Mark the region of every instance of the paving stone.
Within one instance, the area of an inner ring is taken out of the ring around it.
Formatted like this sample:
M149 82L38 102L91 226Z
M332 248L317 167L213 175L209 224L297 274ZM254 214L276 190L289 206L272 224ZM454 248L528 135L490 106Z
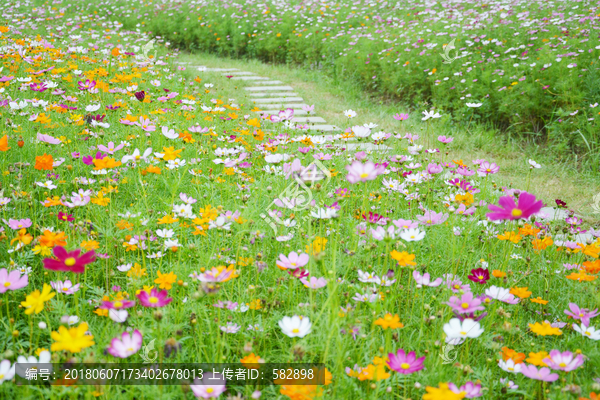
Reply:
M337 126L324 124L322 125L309 125L309 129L307 130L311 130L330 131L337 131L341 129Z
M348 151L360 150L375 151L389 151L393 149L385 145L376 145L372 143L348 143L346 144L336 144L335 146L339 148L344 148Z
M294 109L294 116L301 115L308 115L307 111L305 111L301 109ZM273 110L267 111L263 110L261 111L257 111L257 113L264 114L275 114L277 113ZM314 116L314 112L309 115Z
M297 117L292 118L293 123L294 122L301 123L326 123L325 119L321 117Z
M306 104L300 103L286 103L288 104L282 103L284 104L281 103L277 104L257 104L257 108L258 107L264 110L284 110L287 108L297 109L301 109L304 106L306 106Z
M555 243L558 241L574 241L578 243L587 244L588 244L596 240L595 236L590 233L585 232L587 233L580 233L573 237L574 238L570 238L566 235L562 234L555 234L553 238Z
M555 220L563 220L569 216L569 214L564 209L560 209L552 207L543 207L537 215L540 217L550 221ZM578 216L580 215L575 215Z
M265 81L271 79L267 77L253 76L235 76L229 79L234 80L253 81L258 80Z
M282 104L288 102L295 102L302 101L304 100L300 97L289 97L285 98L269 98L252 100L256 103L259 104L264 104L273 103Z
M264 91L270 91L274 90L287 91L287 90L291 91L295 90L290 86L257 86L253 87L246 87L245 90L251 91L255 91L259 92Z
M237 72L228 72L220 75L227 76L225 75L240 76L247 76L256 75L255 73L243 71L239 71L236 69L231 70ZM226 69L225 71L227 71Z
M284 82L277 80L272 80L268 81L261 81L260 84L271 84L276 85L283 84Z
M202 66L197 66L199 67L195 67L200 71L213 72L219 72L234 71L238 71L238 69L234 68L209 68Z
M252 93L251 96L252 96L251 100L257 100L253 98L262 97L281 97L286 98L293 97L297 97L300 95L299 94L292 92L267 92L265 93Z

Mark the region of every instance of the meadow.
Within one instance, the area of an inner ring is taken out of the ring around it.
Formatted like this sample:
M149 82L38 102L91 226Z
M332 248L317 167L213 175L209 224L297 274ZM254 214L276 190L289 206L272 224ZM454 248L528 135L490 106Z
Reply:
M26 1L5 6L0 32L2 63L0 74L0 214L0 398L47 399L381 399L596 399L600 388L599 314L600 230L573 210L566 198L541 196L534 177L552 166L525 157L519 187L503 185L503 167L477 157L459 159L449 156L458 140L447 134L445 111L415 102L415 109L359 124L360 115L352 109L344 110L342 131L326 135L307 130L285 118L278 122L258 117L256 105L230 97L236 89L219 87L222 81L185 65L170 36L161 33L159 53L145 54L143 49L157 32L153 24L187 17L198 26L199 17L169 3L47 3ZM240 363L250 367L265 363L323 363L327 368L323 385L259 385L213 384L199 378L171 386L66 385L64 376L54 386L21 385L18 364L143 363L150 345L161 363ZM382 143L393 148L390 152L348 150L355 143ZM412 132L408 119L421 120L424 129Z
M467 1L435 2L416 0L393 2L385 0L320 2L270 1L261 2L230 0L218 2L188 0L177 2L159 0L140 2L123 0L92 8L105 15L115 16L128 28L140 27L164 38L180 49L197 50L240 58L302 66L317 70L338 82L348 80L369 92L413 105L428 104L453 115L453 121L466 126L476 122L497 129L500 137L516 137L543 146L558 159L576 159L580 169L598 171L600 160L599 133L600 71L598 67L600 48L598 37L600 10L595 1L516 1L509 4L500 1L480 2Z

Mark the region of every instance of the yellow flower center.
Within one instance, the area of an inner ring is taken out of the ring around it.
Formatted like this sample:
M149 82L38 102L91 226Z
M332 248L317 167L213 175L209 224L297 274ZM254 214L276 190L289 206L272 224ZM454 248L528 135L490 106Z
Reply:
M367 173L363 173L359 176L362 178L365 178L369 176L369 174Z
M467 309L469 306L469 304L465 302L464 301L461 305L461 306L463 309Z
M465 331L461 331L460 334L464 336L465 335L468 333Z
M407 363L402 363L400 367L405 370L406 370L410 368L410 365Z
M158 302L158 298L156 297L150 297L149 300L150 303L155 304Z
M64 262L66 266L72 266L76 264L76 259L72 257L68 257Z
M68 288L66 288L66 287L62 289L65 293L66 292L70 289Z
M116 301L116 303L115 301L113 305L114 307L115 308L121 308L123 305L124 304L120 301Z
M484 278L484 276L480 276L482 275L478 276L478 279L483 280Z
M11 284L11 282L5 282L4 285L4 287L9 287Z
M133 352L134 350L134 349L130 347L130 348L127 349L128 352Z
M581 314L580 312L579 317L583 317L584 316L582 312Z
M585 335L591 336L591 334L588 330L587 332L586 330Z
M511 211L511 215L514 217L519 217L523 214L522 210L516 208Z
M558 365L562 368L566 367L566 363L563 362Z
M5 375L4 374L0 374L0 380L4 378Z
M299 329L297 328L295 328L291 331L294 333L299 333Z
M206 391L207 393L211 393L215 390L212 388L207 388Z

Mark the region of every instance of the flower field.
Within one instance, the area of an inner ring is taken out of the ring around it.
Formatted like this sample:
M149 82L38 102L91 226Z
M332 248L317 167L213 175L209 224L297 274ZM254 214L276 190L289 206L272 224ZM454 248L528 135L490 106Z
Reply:
M355 112L347 109L344 130L326 136L291 121L291 110L260 118L256 108L222 97L217 86L198 70L177 63L177 54L163 46L155 55L144 52L151 37L139 29L121 24L122 5L95 3L97 14L84 2L23 3L5 6L0 33L0 214L0 398L47 399L377 399L596 399L600 388L599 314L600 232L558 199L540 199L534 187L511 188L501 185L502 169L484 159L458 160L448 156L454 138L435 134L441 110L422 107L416 111L428 124L418 135L402 126L407 114L390 115L397 123L397 132L378 131L377 123L354 125ZM155 363L238 363L250 366L265 363L324 363L324 384L240 385L193 379L174 386L83 385L59 375L53 386L19 385L20 365L111 363L122 365L147 361L150 349ZM144 13L157 5L127 2L132 19L151 25L158 19ZM362 151L359 144L386 144L392 151ZM173 24L185 9L164 7L158 14L170 12ZM529 159L530 176L545 167ZM275 11L253 7L264 19ZM187 13L197 25L199 16ZM556 79L571 75L554 72Z
M414 104L426 101L452 115L455 122L464 126L476 121L495 126L506 134L542 144L559 157L570 158L575 151L582 168L597 172L600 159L599 113L600 93L600 48L598 36L600 9L594 1L556 2L524 0L508 3L499 1L479 2L464 1L436 2L417 0L394 2L385 0L320 2L265 1L261 3L231 0L221 1L156 1L140 3L129 1L115 2L111 7L99 6L98 12L115 17L129 28L139 26L165 38L178 48L197 49L239 57L257 58L265 61L298 64L319 69L336 80L351 80L372 92ZM482 104L477 110L466 106L466 102Z

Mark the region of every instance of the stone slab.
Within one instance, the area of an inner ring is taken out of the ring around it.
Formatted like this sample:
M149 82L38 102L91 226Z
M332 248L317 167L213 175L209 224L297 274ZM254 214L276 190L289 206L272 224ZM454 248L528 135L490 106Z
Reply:
M262 83L264 83L262 81L266 81L270 79L271 78L266 77L254 76L233 76L233 77L229 79L233 80L237 80L250 81L261 80L261 84Z
M279 85L284 83L284 82L277 80L272 80L268 81L261 81L260 84L268 84Z
M344 148L348 151L360 150L373 151L389 151L393 149L385 145L376 145L372 143L348 143L346 144L336 144L335 146L339 148Z
M301 115L309 115L307 112L301 109L294 109L294 116ZM263 111L256 111L257 113L264 114L268 114L270 115L275 113L276 114L273 110L267 111L261 110ZM314 113L309 114L312 116L314 116Z
M294 122L301 123L326 123L325 119L321 117L296 117L292 118L293 123Z
M254 91L258 92L265 91L271 91L275 90L284 91L290 90L289 91L295 90L290 86L256 86L252 87L246 87L245 90L250 91Z
M340 130L340 128L333 125L321 124L319 125L311 125L309 126L309 130L328 131L336 131Z
M286 103L288 104L282 103L284 104L281 103L277 104L264 104L256 105L260 108L264 110L285 110L286 108L299 109L300 109L307 104L299 103Z
M213 72L217 72L238 71L238 69L234 68L209 68L201 66L197 66L199 67L195 67L200 71Z
M285 98L294 97L299 97L299 93L289 92L267 92L263 93L253 93L251 94L252 98L251 100L256 100L253 98L264 97L281 97Z
M295 102L302 101L304 100L300 97L290 97L286 98L273 98L257 99L253 100L254 103L259 104L283 104L289 102Z
M236 69L231 70L236 72L230 72L221 74L224 76L228 75L239 76L247 76L256 75L255 73L243 71L239 71Z

